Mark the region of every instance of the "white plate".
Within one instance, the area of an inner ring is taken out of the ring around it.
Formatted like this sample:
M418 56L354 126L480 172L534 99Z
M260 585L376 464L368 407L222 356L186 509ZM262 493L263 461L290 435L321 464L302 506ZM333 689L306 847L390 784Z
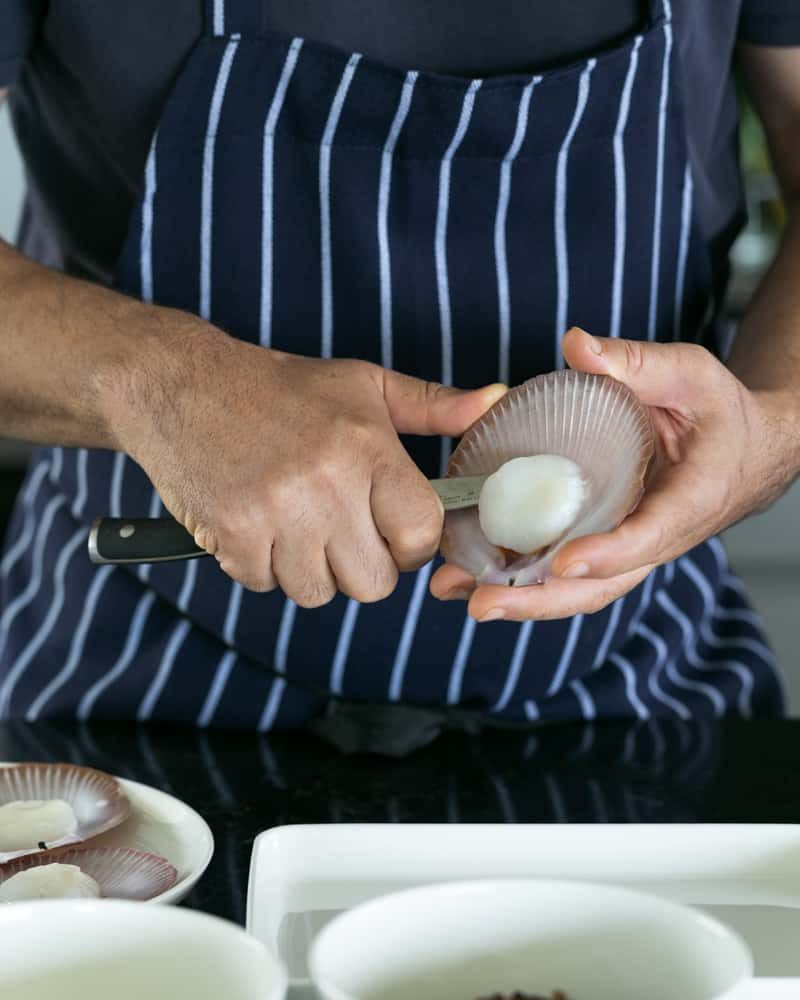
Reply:
M87 842L90 846L128 847L157 854L171 863L177 870L177 880L171 888L146 902L155 903L178 903L188 894L206 870L213 854L214 844L213 836L207 823L197 812L180 800L166 793L146 785L123 778L116 778L131 803L132 809L130 817L119 826ZM14 766L10 761L0 766Z
M604 882L635 887L700 907L741 933L754 952L757 976L770 978L755 983L745 1000L800 996L800 825L629 824L465 825L344 824L340 825L279 827L261 834L254 843L248 891L247 928L288 966L295 998L310 996L306 959L311 940L337 913L383 894L416 885L476 878L533 877Z

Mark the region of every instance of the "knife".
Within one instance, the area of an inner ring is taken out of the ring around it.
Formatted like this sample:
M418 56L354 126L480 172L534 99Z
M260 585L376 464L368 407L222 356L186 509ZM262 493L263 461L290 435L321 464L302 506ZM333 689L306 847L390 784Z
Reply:
M189 559L207 555L206 551L197 545L192 536L181 524L172 518L122 518L100 517L93 522L88 541L89 557L94 564L126 564L149 563ZM462 509L477 505L481 489L487 475L429 480L430 484L440 498L446 511Z

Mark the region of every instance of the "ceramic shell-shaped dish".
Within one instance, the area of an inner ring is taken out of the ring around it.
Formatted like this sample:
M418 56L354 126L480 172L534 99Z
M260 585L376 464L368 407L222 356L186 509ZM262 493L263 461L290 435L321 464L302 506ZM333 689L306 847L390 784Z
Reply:
M70 847L40 852L35 855L19 858L0 866L0 885L15 874L28 869L53 863L75 865L97 882L102 897L146 901L170 889L177 879L177 870L168 861L154 854L123 848Z
M0 767L0 806L19 800L45 800L60 799L69 803L77 819L77 831L45 846L50 849L86 841L121 824L130 815L130 805L117 781L108 774L94 769L65 764L46 764L30 763ZM22 850L0 852L0 865L17 858L38 853L43 849L36 846Z
M478 582L519 586L544 582L550 574L553 557L566 542L585 535L612 530L636 507L643 493L645 478L654 450L654 438L648 411L625 385L608 376L565 370L536 377L511 390L467 431L450 459L448 476L491 474L512 458L542 454L561 455L574 461L580 468L587 486L582 506L569 528L550 545L534 553L510 553L491 544L482 533L476 508L447 512L441 548L444 558L468 571Z

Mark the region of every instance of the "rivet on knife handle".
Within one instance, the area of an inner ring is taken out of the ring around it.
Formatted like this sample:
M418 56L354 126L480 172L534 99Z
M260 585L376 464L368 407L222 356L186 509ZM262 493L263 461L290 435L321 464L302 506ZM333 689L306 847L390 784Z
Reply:
M172 518L118 518L100 517L93 523L88 542L89 555L92 562L98 564L115 564L148 563L194 558L209 554L196 544L191 534L180 524Z

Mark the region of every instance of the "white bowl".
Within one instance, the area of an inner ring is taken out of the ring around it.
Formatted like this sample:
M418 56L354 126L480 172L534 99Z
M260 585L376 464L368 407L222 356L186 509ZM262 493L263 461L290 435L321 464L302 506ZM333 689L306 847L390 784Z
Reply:
M287 984L286 971L259 942L232 923L194 911L170 907L150 907L127 901L44 900L0 906L0 996L5 1000L213 1000L284 1000Z
M520 991L547 997L558 988L575 1000L730 1000L738 986L752 976L753 958L742 940L722 924L690 908L657 897L610 886L538 880L502 880L442 884L400 892L368 902L336 918L315 938L308 963L319 995L326 1000L466 1000Z

